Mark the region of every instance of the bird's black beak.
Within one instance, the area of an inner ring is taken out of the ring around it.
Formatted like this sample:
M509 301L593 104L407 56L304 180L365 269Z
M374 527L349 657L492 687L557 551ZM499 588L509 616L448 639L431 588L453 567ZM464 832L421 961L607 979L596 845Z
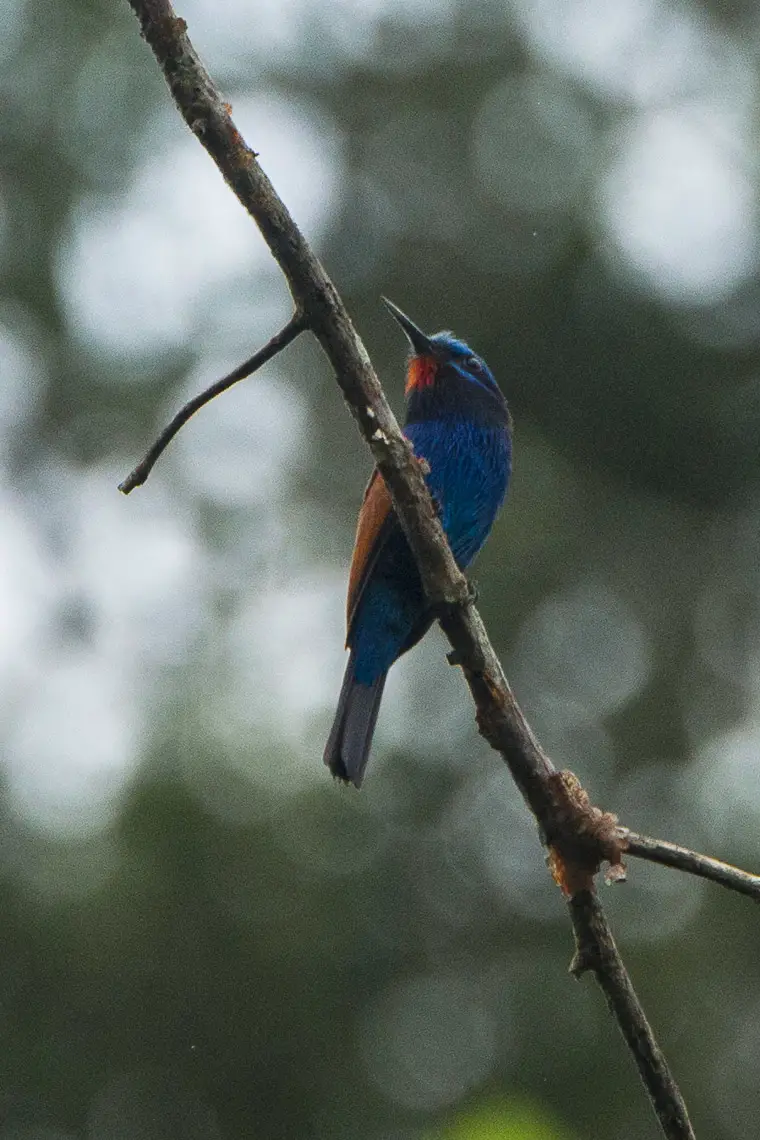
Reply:
M381 299L394 318L404 331L415 354L420 355L431 355L433 351L433 346L430 338L394 304L384 296Z

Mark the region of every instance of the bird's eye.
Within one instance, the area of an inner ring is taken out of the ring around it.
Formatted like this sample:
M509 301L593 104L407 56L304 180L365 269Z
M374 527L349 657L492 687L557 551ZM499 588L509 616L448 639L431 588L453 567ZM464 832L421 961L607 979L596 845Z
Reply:
M482 375L484 372L484 367L482 361L476 356L472 355L467 358L466 365L469 371L477 375Z

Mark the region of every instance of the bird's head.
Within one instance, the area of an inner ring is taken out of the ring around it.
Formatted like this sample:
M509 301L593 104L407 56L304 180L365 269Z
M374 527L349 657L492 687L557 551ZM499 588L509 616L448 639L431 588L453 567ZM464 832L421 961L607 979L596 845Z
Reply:
M509 423L509 415L504 397L493 375L484 360L463 341L446 331L430 335L426 334L392 302L383 296L383 302L405 333L411 347L407 368L406 391L409 414L408 419L425 418L436 415L455 415L468 412L479 413L498 422Z

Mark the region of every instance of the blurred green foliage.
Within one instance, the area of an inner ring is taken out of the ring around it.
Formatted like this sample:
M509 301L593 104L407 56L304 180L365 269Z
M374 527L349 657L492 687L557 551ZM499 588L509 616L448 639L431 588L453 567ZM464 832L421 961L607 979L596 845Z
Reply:
M548 1115L540 1109L516 1098L500 1103L483 1104L474 1111L465 1113L451 1125L446 1125L441 1135L441 1140L562 1140L569 1136L567 1132L560 1131Z

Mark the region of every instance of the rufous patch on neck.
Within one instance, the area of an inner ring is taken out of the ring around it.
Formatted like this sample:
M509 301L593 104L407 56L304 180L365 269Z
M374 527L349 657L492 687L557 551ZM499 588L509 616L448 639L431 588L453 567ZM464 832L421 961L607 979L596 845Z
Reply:
M433 386L438 368L438 363L433 356L425 355L418 355L411 358L408 364L405 392L407 395L416 390L418 391Z

